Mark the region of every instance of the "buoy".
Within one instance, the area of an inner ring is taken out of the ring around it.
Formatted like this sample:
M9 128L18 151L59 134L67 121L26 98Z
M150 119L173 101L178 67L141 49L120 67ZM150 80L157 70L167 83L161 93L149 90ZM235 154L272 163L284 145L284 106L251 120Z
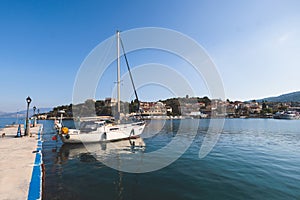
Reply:
M55 134L52 138L52 140L57 140L57 136Z

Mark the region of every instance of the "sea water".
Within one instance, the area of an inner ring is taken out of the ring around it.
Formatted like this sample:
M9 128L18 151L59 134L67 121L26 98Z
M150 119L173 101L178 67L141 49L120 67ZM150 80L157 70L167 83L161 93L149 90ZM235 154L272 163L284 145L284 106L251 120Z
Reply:
M46 172L43 198L51 200L56 199L172 199L237 199L300 199L300 120L250 119L226 119L222 133L212 151L205 158L199 159L199 151L206 133L210 120L201 118L197 134L191 145L180 158L168 166L156 171L145 173L127 173L110 168L93 156L80 148L69 145L64 145L59 141L50 140L55 133L53 126L53 121L40 121L44 124L43 147L43 160L45 164ZM150 122L160 128L158 132L145 138L146 147L142 154L158 150L169 144L176 135L181 123L190 123L186 120L168 120L164 121L154 120ZM65 125L73 126L72 122L65 121ZM185 137L191 137L188 128ZM152 131L146 128L148 134Z
M19 124L19 123L22 124L24 123L24 119L22 118L0 118L0 128L4 128L6 125Z

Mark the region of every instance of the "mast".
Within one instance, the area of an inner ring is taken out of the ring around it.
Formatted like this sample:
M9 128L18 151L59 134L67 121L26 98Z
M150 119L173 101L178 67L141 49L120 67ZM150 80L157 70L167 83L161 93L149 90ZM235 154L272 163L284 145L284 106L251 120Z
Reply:
M120 109L121 111L120 106L120 31L117 31L117 121L120 122Z

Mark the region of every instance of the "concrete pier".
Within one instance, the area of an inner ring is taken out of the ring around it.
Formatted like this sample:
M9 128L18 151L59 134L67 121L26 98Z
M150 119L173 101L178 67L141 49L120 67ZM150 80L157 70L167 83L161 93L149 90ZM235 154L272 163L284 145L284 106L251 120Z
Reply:
M31 127L30 130L32 137L26 136L27 137L15 138L16 134L17 136L18 125L8 126L0 130L0 194L0 199L10 200L11 199L34 199L29 196L30 190L33 190L33 192L40 192L41 188L33 188L29 189L32 184L31 183L34 178L33 168L40 164L36 162L36 157L41 156L41 152L37 151L42 148L36 145L41 145L40 136L38 136L42 129L42 125L37 124L37 127ZM24 134L24 128L22 125L22 134ZM42 177L37 177L40 179Z

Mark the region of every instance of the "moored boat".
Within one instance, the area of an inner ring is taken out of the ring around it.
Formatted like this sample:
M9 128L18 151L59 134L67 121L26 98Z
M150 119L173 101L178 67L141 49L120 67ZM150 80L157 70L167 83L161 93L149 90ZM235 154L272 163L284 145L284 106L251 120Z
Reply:
M139 102L137 94L132 78L129 66L127 60L123 44L120 38L120 33L121 32L117 31L117 68L117 114L114 121L108 120L96 120L80 121L78 129L70 129L66 127L61 126L57 126L59 130L59 135L61 139L64 143L90 143L94 142L115 141L126 139L135 138L139 137L142 133L145 127L145 122L137 118L133 118L132 120L124 120L119 117L122 116L120 107L121 103L120 98L120 45L122 45L122 47L127 66L135 94L137 102ZM138 104L138 110L140 110Z
M62 141L65 143L90 143L94 142L115 141L139 137L143 131L145 126L145 122L141 121L140 122L126 123L119 124L109 121L87 121L83 122L80 122L80 129L69 129L65 127L62 128L60 136Z
M278 112L274 114L273 118L276 119L289 119L287 120L299 119L300 117L298 112L294 111L281 111L283 112Z

